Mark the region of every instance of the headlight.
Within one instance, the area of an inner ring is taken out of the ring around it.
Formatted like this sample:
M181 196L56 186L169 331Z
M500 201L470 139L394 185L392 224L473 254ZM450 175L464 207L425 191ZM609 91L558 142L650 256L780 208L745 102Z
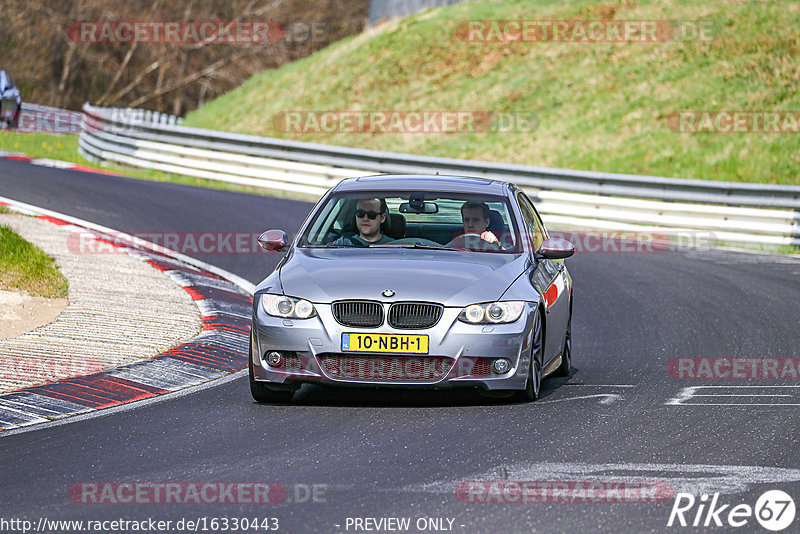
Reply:
M268 315L277 317L303 319L312 317L317 314L312 303L306 300L279 295L267 294L261 294L261 304L263 309Z
M504 302L498 302L479 304L474 304L466 307L458 317L460 321L472 324L489 324L510 323L516 321L521 315L524 309L525 303L522 301L506 301Z

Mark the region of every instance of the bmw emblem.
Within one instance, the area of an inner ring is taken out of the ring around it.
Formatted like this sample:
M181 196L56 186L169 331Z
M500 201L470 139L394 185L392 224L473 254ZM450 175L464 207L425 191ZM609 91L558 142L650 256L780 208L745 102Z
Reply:
M392 289L387 289L382 292L382 295L385 297L392 297L395 295L395 291L391 290Z

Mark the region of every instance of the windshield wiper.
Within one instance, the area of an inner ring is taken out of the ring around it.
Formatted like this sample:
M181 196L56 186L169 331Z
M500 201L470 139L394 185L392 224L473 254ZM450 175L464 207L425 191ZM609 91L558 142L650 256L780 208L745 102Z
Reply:
M430 245L419 243L406 243L402 244L391 244L373 245L369 248L409 248L418 249L441 250L446 250L450 251L455 249L447 247L440 245Z

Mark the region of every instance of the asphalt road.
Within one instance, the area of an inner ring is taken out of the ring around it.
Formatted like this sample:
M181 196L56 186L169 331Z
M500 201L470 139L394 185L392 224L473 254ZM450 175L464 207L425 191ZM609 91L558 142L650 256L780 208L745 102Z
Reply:
M409 532L418 532L419 518L444 518L439 528L457 532L593 532L700 531L704 528L666 528L676 496L657 502L579 502L535 503L475 502L455 492L461 482L472 481L567 481L574 501L579 482L658 482L673 492L720 493L719 504L753 504L765 490L783 489L800 505L800 383L796 380L734 380L676 379L667 372L667 362L675 357L797 358L800 333L800 261L777 256L734 252L684 250L649 254L580 254L566 261L575 281L573 372L568 379L547 379L542 400L532 404L488 401L467 392L341 390L304 386L290 406L262 406L251 402L246 376L200 392L114 414L0 438L0 519L140 520L149 518L172 520L221 517L278 518L281 532L361 532L354 518L410 518ZM258 232L272 227L296 231L310 207L308 203L37 167L15 161L0 161L0 195L82 218L126 232ZM279 504L81 504L70 499L70 487L85 482L278 482L288 489L288 498ZM272 269L278 257L258 254L194 255L257 283ZM744 530L767 532L751 516ZM684 516L694 521L697 505ZM719 532L735 529L725 526L707 529ZM787 531L797 532L798 518ZM306 498L316 484L316 498Z

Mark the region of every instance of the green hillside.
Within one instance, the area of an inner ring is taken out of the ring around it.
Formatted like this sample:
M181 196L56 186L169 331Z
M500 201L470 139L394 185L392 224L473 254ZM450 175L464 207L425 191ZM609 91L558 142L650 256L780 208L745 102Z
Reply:
M257 74L241 86L188 115L186 125L230 131L392 151L578 169L721 180L800 184L800 133L676 133L674 114L686 110L713 110L800 111L800 23L800 4L780 1L719 0L709 4L686 0L607 3L587 0L528 0L504 2L477 1L422 13L406 19L391 22L335 44L303 60ZM533 112L538 122L533 132L431 133L287 133L274 128L283 111L376 110L418 111L445 110ZM687 21L706 24L711 38L664 42L475 42L465 40L465 20L568 20Z

